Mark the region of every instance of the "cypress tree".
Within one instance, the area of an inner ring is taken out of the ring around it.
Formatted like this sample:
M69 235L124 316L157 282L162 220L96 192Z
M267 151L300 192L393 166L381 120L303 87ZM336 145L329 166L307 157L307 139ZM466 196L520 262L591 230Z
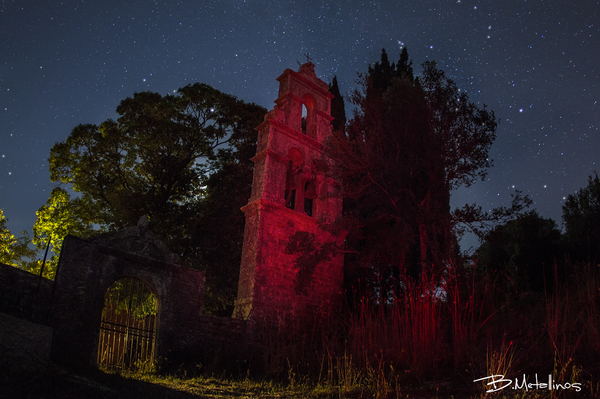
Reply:
M340 92L338 83L337 76L334 76L332 83L329 84L329 91L334 97L331 101L331 116L335 118L332 122L332 126L334 131L339 131L344 129L346 122L345 107L345 103L343 98Z

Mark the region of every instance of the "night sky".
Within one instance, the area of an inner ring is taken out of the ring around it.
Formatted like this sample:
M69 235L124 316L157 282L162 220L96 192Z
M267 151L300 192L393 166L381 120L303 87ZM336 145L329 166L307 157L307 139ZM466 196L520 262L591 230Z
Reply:
M454 0L338 1L268 1L252 0L188 1L28 1L0 1L0 203L13 235L32 228L36 210L45 203L51 190L47 160L52 144L64 140L78 123L98 123L117 116L115 110L121 99L143 90L168 94L189 83L204 82L228 94L272 109L279 83L275 80L286 68L297 69L309 53L318 76L328 83L337 75L343 95L354 89L357 73L378 61L383 47L395 62L403 45L407 47L418 75L422 61L433 59L476 103L489 105L501 120L491 155L495 163L486 180L453 194L453 205L474 201L487 208L509 204L510 195L516 188L531 196L539 213L561 223L561 206L566 196L586 185L588 176L597 170L600 118L599 56L600 52L600 1L529 0L489 1Z

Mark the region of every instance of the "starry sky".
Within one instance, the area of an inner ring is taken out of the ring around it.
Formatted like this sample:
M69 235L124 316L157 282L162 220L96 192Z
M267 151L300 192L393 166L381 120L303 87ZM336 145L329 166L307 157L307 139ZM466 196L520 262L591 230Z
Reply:
M539 213L560 223L564 198L587 184L587 177L596 170L600 145L600 71L600 2L585 0L446 0L332 1L202 0L190 1L72 0L3 0L0 6L0 203L13 235L32 228L36 210L45 203L53 187L50 181L47 160L52 145L65 139L79 123L98 123L117 116L115 110L121 100L142 90L167 94L189 83L203 82L238 98L272 108L278 89L277 77L287 68L297 69L309 53L318 76L329 83L336 74L343 94L348 94L356 85L356 75L378 60L384 47L392 60L397 60L402 47L407 47L418 75L422 61L433 60L478 104L487 104L501 120L491 155L495 163L486 181L453 193L453 206L475 201L486 209L509 204L510 195L516 188L531 196Z

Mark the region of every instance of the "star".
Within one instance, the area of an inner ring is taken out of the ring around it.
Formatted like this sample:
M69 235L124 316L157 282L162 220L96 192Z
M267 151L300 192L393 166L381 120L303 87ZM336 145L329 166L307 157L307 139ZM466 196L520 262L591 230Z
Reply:
M47 166L41 173L32 160L47 159L54 143L63 142L75 126L117 118L116 107L125 98L142 89L167 95L192 82L203 82L240 99L271 108L277 89L276 79L287 68L295 68L304 53L315 54L315 72L327 83L336 75L345 96L357 87L355 77L379 60L381 48L386 48L391 62L397 62L399 49L408 48L417 76L423 61L433 60L475 104L487 104L500 120L491 155L494 161L486 182L476 183L465 196L452 192L453 206L460 206L459 202L474 202L487 209L500 205L494 193L505 192L507 187L535 191L536 184L551 170L564 172L550 174L545 189L549 196L536 200L543 216L560 220L562 211L558 199L584 186L597 161L600 87L596 78L600 44L600 26L595 19L596 3L579 6L576 13L557 0L499 3L484 3L440 2L417 2L408 9L405 2L365 2L351 0L341 4L307 2L311 7L301 7L299 3L267 2L191 2L150 2L133 9L124 1L109 7L83 1L76 9L58 8L47 2L39 2L35 10L8 2L1 10L6 22L0 25L0 34L5 44L0 70L0 134L1 162L12 161L11 170L26 170L14 179L6 172L0 175L0 188L10 180L11 192L1 190L3 211L12 219L24 221L15 230L32 229L36 210L47 201L47 191L26 192L32 179L51 184ZM555 156L558 148L565 156ZM346 104L349 115L353 106Z

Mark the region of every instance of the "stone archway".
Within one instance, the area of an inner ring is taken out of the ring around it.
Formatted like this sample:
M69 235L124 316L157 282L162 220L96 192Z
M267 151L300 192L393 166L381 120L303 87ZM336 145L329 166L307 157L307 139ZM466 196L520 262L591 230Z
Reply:
M138 279L129 277L125 277L114 282L104 294L104 305L99 327L97 358L98 367L107 370L139 370L153 366L155 358L155 344L157 337L156 324L159 306L156 296L145 283Z
M68 235L64 241L55 282L50 324L54 329L51 357L55 362L72 367L83 367L96 364L98 358L99 324L105 301L105 293L114 282L127 277L138 279L144 283L157 298L159 305L159 316L156 321L158 333L154 340L154 356L172 361L193 355L199 348L203 326L201 318L205 277L203 272L178 265L178 257L170 252L149 230L138 226L84 240Z

